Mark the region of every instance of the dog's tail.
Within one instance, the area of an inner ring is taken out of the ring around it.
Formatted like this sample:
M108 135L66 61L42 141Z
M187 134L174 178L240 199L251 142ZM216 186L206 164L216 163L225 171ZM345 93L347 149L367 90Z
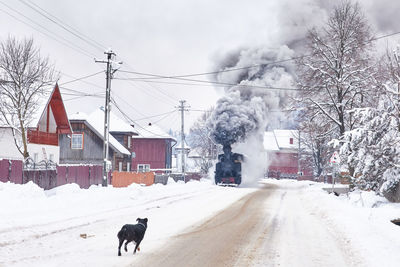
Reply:
M125 238L126 234L126 228L124 225L121 230L118 232L117 236L120 240L121 239Z

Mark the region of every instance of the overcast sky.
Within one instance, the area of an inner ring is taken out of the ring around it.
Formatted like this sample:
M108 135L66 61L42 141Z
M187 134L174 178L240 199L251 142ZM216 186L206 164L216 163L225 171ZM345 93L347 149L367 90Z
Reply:
M289 39L301 38L307 27L317 24L326 17L326 12L329 8L328 1L318 0L281 1L263 0L242 1L224 0L204 0L200 1L174 0L163 1L159 0L107 1L94 0L80 1L66 1L36 0L35 4L92 39L100 48L86 43L61 28L23 3L33 4L28 0L0 0L0 38L4 40L9 34L19 38L33 37L36 45L40 47L43 55L47 55L61 73L60 84L104 70L106 66L94 63L94 57L100 60L105 59L104 50L110 47L117 55L117 60L123 61L120 70L166 75L174 75L211 72L226 53L245 47L258 46L278 46ZM123 111L143 125L149 122L157 123L166 130L170 127L177 131L180 126L180 117L178 112L145 120L139 119L172 111L181 99L186 100L193 110L203 110L211 107L224 92L211 86L185 85L119 80L114 79L112 83L112 94ZM395 31L397 17L393 12L398 11L399 3L390 0L378 1L362 1L366 12L375 26L377 32L390 32ZM87 113L104 104L104 98L70 96L71 91L63 89L67 112L72 113L79 111ZM104 92L105 74L101 73L86 80L91 84L80 82L69 83L62 87L83 92L100 94ZM200 112L192 111L186 114L187 126L191 125ZM140 76L116 71L115 78L134 78ZM161 80L165 82L183 83L183 81ZM195 79L207 79L208 77L199 76ZM42 26L52 32L47 32Z

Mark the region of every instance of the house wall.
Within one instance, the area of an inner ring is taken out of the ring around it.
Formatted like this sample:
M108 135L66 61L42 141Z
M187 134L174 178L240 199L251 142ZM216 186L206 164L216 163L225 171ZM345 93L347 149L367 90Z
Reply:
M132 138L132 152L134 152L136 156L132 160L132 171L137 171L137 164L150 164L150 169L159 169L170 168L172 153L171 154L170 142L169 140L161 139L146 139Z
M111 135L121 144L130 151L131 151L131 147L128 147L129 141L128 139L131 139L131 141L130 145L132 146L132 133L124 132L110 132ZM115 171L119 171L119 165L120 161L122 163L122 167L121 171L128 171L128 163L132 163L131 162L130 156L126 155L122 155L124 156L116 156L114 160L115 164L113 170ZM129 170L129 171L133 169L132 168L130 165Z
M51 159L51 154L53 159L52 161L56 163L59 163L60 150L59 146L46 145L40 144L28 144L28 150L30 158L34 159L35 153L37 153L37 162L44 160L46 161Z
M100 138L93 132L83 123L75 123L71 122L71 126L74 133L84 133L83 149L71 149L71 138L66 135L61 135L59 140L60 152L60 163L64 164L68 163L75 164L103 164L103 140ZM113 156L113 152L110 148L109 154L111 159Z
M0 128L0 158L13 159L18 159L22 160L23 158L22 154L19 152L14 142L11 129L7 127L3 127L5 128Z
M297 151L279 152L275 151L271 151L267 153L270 160L270 163L268 169L268 176L276 178L297 178L298 168L298 155ZM312 170L307 162L302 162L301 160L300 165L300 171L302 171L304 176L312 176Z

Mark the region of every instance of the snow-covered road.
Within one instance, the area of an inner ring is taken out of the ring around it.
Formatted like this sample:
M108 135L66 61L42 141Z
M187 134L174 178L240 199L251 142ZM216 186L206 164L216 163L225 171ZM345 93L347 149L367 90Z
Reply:
M169 249L187 247L185 259L181 266L208 266L207 259L214 267L216 262L226 266L397 266L400 261L400 228L391 223L391 219L400 218L400 204L392 204L368 192L358 192L338 197L328 194L322 190L323 184L308 182L265 180L266 187L260 191L254 188L229 188L212 185L209 180L184 184L155 185L148 187L133 185L127 188L93 187L88 190L81 190L75 185L66 185L51 191L45 192L33 184L19 185L0 183L0 266L139 266L146 263L147 259L167 255L173 255ZM149 217L149 226L139 252L132 256L132 244L128 253L123 252L121 257L117 256L117 233L124 223L134 223L137 217ZM225 260L217 254L212 253L225 245ZM205 260L198 264L187 259L194 258L190 253ZM214 242L207 248L208 239ZM87 234L88 238L81 238L80 234Z
M353 251L351 246L332 225L327 225L323 215L309 205L309 201L303 196L308 193L308 184L290 183L267 183L259 190L245 196L214 216L198 227L192 227L177 235L169 241L167 246L143 255L133 260L131 266L161 266L165 267L182 266L304 266L310 267L331 266L366 266L361 257Z

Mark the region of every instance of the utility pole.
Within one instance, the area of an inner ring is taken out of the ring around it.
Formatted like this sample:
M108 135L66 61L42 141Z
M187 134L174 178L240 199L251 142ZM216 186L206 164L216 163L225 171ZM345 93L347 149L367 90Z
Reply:
M298 134L298 177L297 179L298 181L301 173L301 166L300 162L301 158L300 160L301 156L301 140L300 133L300 129L299 127Z
M180 112L181 110L181 170L184 178L185 176L185 157L184 159L185 151L185 143L184 124L184 111L188 111L188 108L191 106L185 106L186 100L180 100L180 106L178 106L179 110Z
M108 159L109 155L109 140L110 118L110 102L111 82L112 76L116 70L112 68L112 59L115 54L111 49L103 53L108 56L106 61L101 61L95 60L96 63L105 63L107 68L106 73L106 94L104 112L105 116L104 117L104 136L103 141L104 139L103 146L103 175L102 186L107 186L108 183L107 178L111 165Z

